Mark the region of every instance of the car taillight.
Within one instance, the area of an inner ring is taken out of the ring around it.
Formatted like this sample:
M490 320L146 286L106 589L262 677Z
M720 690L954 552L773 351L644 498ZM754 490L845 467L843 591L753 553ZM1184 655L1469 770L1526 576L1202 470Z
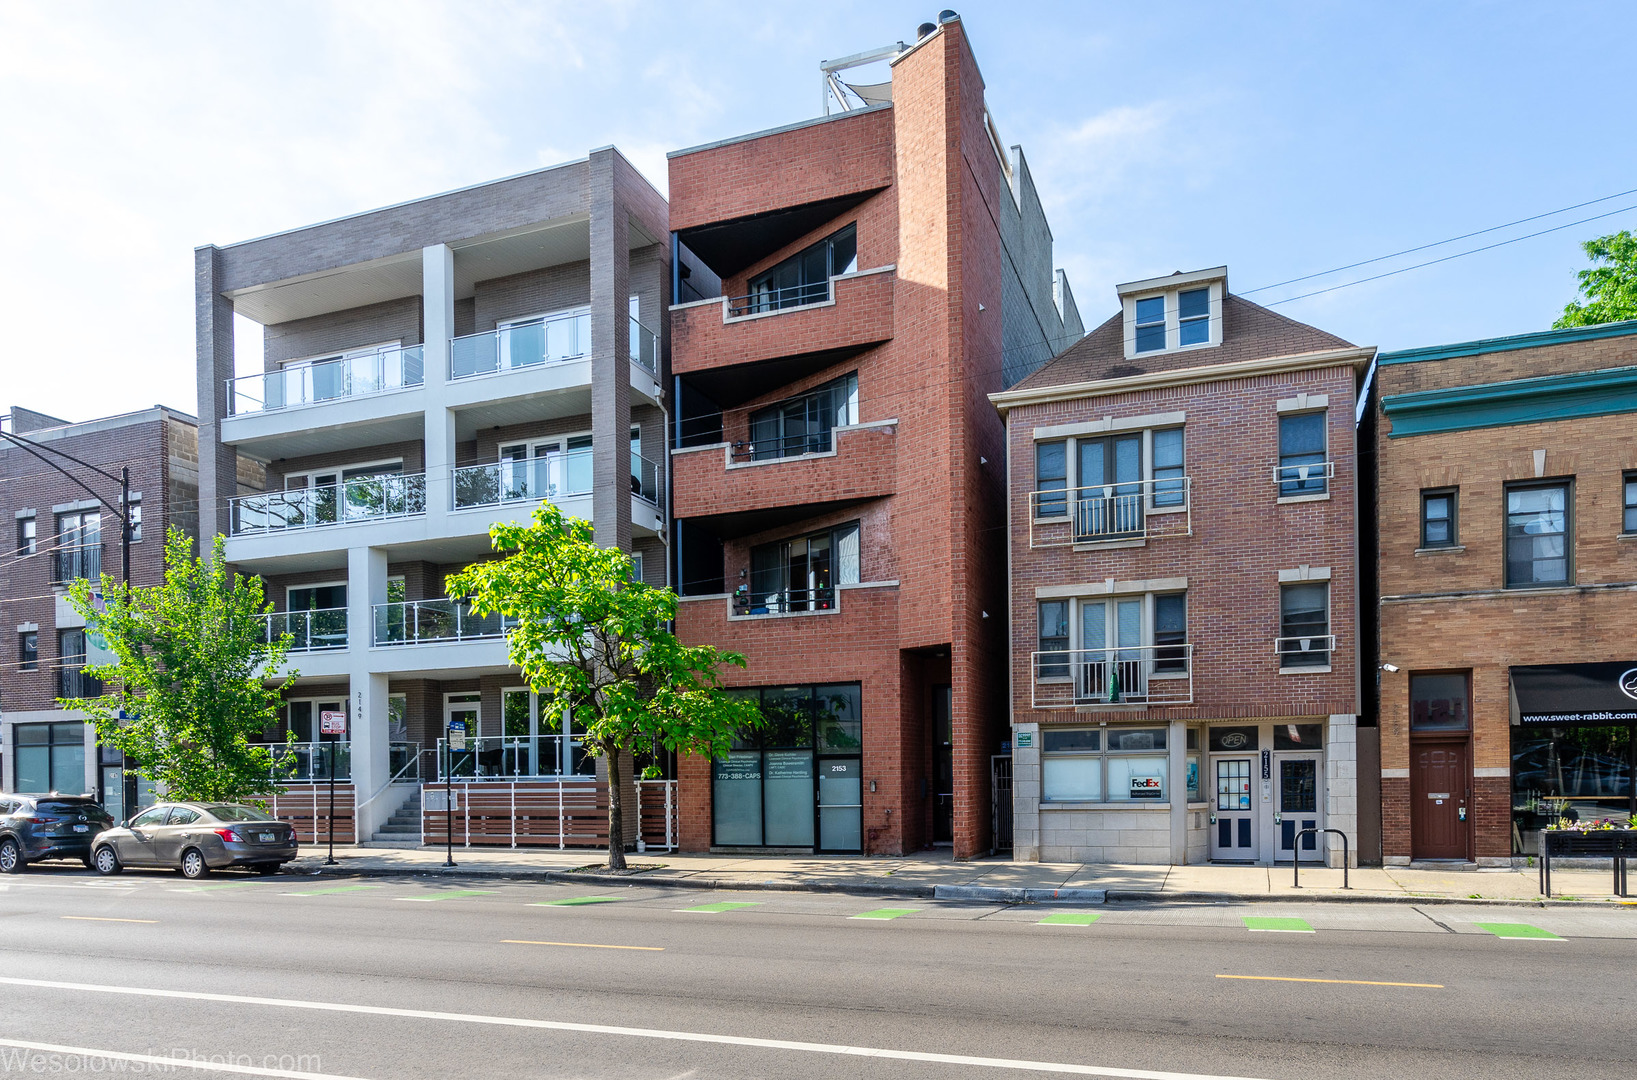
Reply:
M236 831L230 828L213 830L215 834L227 842L236 843L242 842Z
M56 819L36 816L24 819L26 822L34 824L51 824L55 823Z

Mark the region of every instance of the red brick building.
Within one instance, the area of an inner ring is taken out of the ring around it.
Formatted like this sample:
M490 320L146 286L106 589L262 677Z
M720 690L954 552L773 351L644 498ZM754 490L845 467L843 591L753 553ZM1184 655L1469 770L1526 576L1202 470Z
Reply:
M1007 423L1011 718L1015 742L1015 856L1021 860L1163 863L1288 861L1297 846L1315 860L1327 847L1326 835L1301 836L1301 829L1340 829L1356 855L1359 686L1356 392L1373 352L1229 294L1226 266L1119 285L1121 311L1015 388L992 397Z
M1381 354L1370 420L1377 436L1381 774L1384 858L1390 864L1430 861L1502 865L1538 852L1538 830L1560 819L1631 821L1637 808L1637 643L1637 322L1621 322Z
M1020 151L1001 144L963 24L953 16L908 47L881 51L891 84L865 89L874 102L811 121L672 153L669 184L676 304L670 312L677 437L671 455L679 634L690 643L708 642L748 656L729 681L756 695L775 722L724 760L679 762L682 847L896 854L947 841L959 858L993 849L992 759L1004 749L1003 433L985 396L1032 369L1081 332L1065 280L1050 269L1050 236Z

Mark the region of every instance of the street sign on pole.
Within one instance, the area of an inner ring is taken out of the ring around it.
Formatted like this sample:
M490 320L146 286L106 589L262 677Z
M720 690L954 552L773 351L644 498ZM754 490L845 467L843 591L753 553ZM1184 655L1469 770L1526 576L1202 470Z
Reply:
M347 713L343 711L335 711L325 710L320 712L320 735L344 736L347 732Z
M336 865L333 855L334 843L336 762L337 744L347 731L347 713L340 710L322 710L320 714L320 737L329 743L328 765L329 781L329 807L327 824L328 842L328 855L325 865Z

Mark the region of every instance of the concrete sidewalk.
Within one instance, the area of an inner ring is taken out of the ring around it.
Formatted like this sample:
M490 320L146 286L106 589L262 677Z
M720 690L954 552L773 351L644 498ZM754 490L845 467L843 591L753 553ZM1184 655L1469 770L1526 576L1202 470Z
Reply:
M628 853L629 872L617 875L603 871L607 854L589 849L570 850L454 848L455 869L446 868L443 848L406 849L336 846L337 866L324 866L324 849L309 845L301 859L286 866L286 873L362 876L418 875L581 882L589 886L634 885L686 888L832 892L1008 902L1204 902L1253 900L1542 903L1535 869L1455 871L1396 868L1361 868L1350 871L1350 889L1343 890L1341 869L1302 867L1300 888L1293 887L1291 867L1015 863L1001 858L956 862L946 854L928 852L906 857L700 855L662 852ZM1553 870L1554 902L1637 904L1611 895L1612 874L1605 870Z

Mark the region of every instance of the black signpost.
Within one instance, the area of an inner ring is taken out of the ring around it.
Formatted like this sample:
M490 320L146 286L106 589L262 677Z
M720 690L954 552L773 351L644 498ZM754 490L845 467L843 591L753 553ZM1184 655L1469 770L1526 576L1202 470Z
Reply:
M336 750L340 737L346 731L346 716L345 712L323 711L320 718L320 737L328 743L329 802L327 822L328 844L328 856L324 865L329 866L337 864L333 856L334 838L336 763Z
M444 742L444 774L446 783L445 800L446 824L446 868L452 868L457 866L452 856L452 823L453 811L452 778L452 755L456 738L460 739L461 749L465 747L466 723L462 720L451 720L448 725Z

